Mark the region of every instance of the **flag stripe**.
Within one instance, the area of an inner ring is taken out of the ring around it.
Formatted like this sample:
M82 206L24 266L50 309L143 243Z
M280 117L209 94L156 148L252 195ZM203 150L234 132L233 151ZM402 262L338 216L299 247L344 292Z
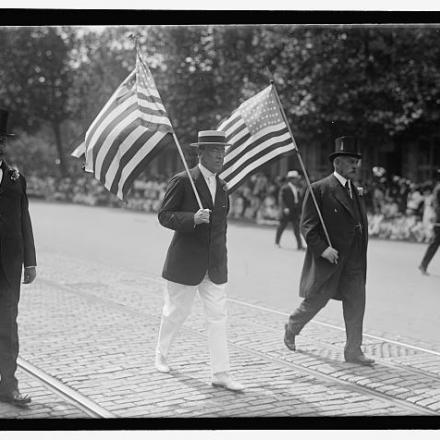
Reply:
M149 90L140 88L139 90L138 88L138 99L141 101L145 101L150 104L151 107L155 107L160 109L165 113L167 112L166 111L159 97L153 96L152 97L149 93L148 95Z
M272 162L276 159L281 155L292 152L291 146L285 145L281 146L275 150L271 150L270 152L258 159L250 163L247 167L243 168L233 177L227 180L228 184L228 191L232 191L238 187L246 177L252 173L257 171L260 167L265 166Z
M276 142L267 141L261 144L257 147L252 149L245 155L235 162L234 162L232 167L230 167L222 172L222 178L231 179L237 175L242 169L247 168L252 161L257 160L264 155L269 154L274 150L276 150L281 147L287 147L291 149L291 141L289 136L285 134L286 135L278 137Z
M242 120L242 119L238 111L239 110L237 110L233 112L231 116L222 121L218 127L219 130L227 132L229 131L231 126L235 124L237 120Z
M117 124L118 124L127 116L135 114L136 106L136 101L134 97L130 97L124 102L119 105L114 107L108 115L103 119L101 123L96 129L91 137L89 139L87 131L86 138L86 160L87 166L94 168L98 153L105 140Z
M111 125L105 127L103 132L97 140L93 154L94 158L94 172L98 177L100 174L103 161L113 144L117 149L120 144L120 139L124 139L127 133L124 129L129 129L130 125L133 126L138 123L137 120L137 112L133 110L134 111L121 113L116 120L112 121Z
M145 157L137 164L124 184L122 189L122 193L126 193L133 183L135 179L143 170L149 161L150 161L163 149L170 145L174 144L174 140L170 133L166 133L162 139L157 143L153 147L150 151L148 157Z
M228 162L240 157L245 154L251 149L257 147L260 143L264 142L272 137L276 138L276 137L288 132L287 128L285 124L278 124L277 126L269 127L263 129L258 132L256 136L251 137L249 134L244 142L242 141L244 138L238 142L236 142L236 146L233 150L228 150ZM244 126L243 130L249 133L246 127ZM275 138L273 142L276 142Z
M107 185L110 178L113 178L120 163L126 152L132 148L136 148L136 143L146 141L149 136L145 136L146 132L145 128L134 123L127 127L124 131L125 136L119 136L115 143L111 147L108 151L103 162L99 178L99 180Z
M271 151L276 150L280 147L287 147L292 149L291 142L289 136L285 135L277 138L278 140L275 142L268 141L251 150L245 155L235 162L228 168L221 173L221 177L228 181L233 178L252 163L252 161L257 160L261 157L267 154L271 154Z
M73 152L72 151L71 156L78 158L83 157L81 156L85 155L86 148L85 146L85 142L82 142L81 144L77 146Z
M153 150L156 145L166 134L161 132L153 132L148 141L141 143L137 143L135 148L130 149L126 154L121 160L120 169L120 179L114 179L118 182L117 193L119 194L123 193L123 187L126 180L131 174L137 164L141 162L143 158L148 156L150 162L151 158L148 154Z

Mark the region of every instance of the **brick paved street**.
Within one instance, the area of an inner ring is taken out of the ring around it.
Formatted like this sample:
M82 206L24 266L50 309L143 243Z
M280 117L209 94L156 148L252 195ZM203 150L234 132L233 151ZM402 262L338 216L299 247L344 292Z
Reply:
M378 365L372 369L342 362L343 331L311 323L298 339L299 349L296 353L287 352L282 342L283 316L230 301L229 337L233 371L236 377L246 385L246 393L238 394L213 388L209 382L209 366L201 304L197 301L193 313L175 344L170 359L172 374L161 374L153 368L153 357L162 301L163 282L115 271L100 265L43 252L40 256L39 280L24 290L20 307L21 357L100 405L114 417L224 417L398 415L440 414L440 356L366 338L366 351L378 359ZM2 417L88 417L66 403L21 371L21 390L33 395L33 402L28 410L17 410L5 404L0 404Z

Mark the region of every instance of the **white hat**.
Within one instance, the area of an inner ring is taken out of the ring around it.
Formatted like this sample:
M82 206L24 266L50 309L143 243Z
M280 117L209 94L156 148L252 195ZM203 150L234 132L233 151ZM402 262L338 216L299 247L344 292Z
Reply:
M300 175L298 171L296 170L292 170L288 172L286 176L287 179L294 178L300 178Z
M222 131L216 130L205 130L198 132L198 142L189 144L192 146L207 145L220 145L227 146L232 145L226 141L226 133Z

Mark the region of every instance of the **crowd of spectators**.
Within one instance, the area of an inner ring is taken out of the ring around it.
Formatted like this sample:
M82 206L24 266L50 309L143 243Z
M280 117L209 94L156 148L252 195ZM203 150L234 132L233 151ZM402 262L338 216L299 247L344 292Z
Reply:
M391 239L427 242L431 237L434 214L431 203L433 186L432 182L415 183L398 176L387 178L383 169L376 167L373 171L373 178L363 186L362 193L367 207L370 236ZM75 177L42 177L35 174L27 177L29 196L52 201L83 204L93 206L112 206L148 212L157 212L165 191L167 178L163 176L145 175L135 182L125 202L123 202L104 188L92 175L85 173ZM276 224L279 216L278 203L278 194L284 177L271 178L262 173L256 173L231 194L230 218L262 224Z
M56 202L76 203L91 206L106 206L126 208L140 211L151 212L157 212L166 188L166 180L161 176L144 176L142 179L135 181L127 199L123 201L111 193L97 180L89 173L84 173L76 177L43 177L34 174L27 177L27 188L28 196Z
M428 181L417 183L395 175L389 181L385 176L375 175L372 181L367 184L365 193L369 224L369 235L382 238L423 242L428 242L432 236L435 214L432 203L432 197L434 182Z

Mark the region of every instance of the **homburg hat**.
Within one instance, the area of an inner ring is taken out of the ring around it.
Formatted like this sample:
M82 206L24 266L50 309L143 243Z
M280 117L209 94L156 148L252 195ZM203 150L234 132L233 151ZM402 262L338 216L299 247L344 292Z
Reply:
M207 146L215 146L219 145L226 146L232 145L226 141L226 133L222 131L216 130L205 130L198 132L198 141L189 145L198 147L202 145Z
M329 155L329 160L332 161L338 156L348 156L355 157L361 160L362 154L358 151L357 144L357 138L353 136L342 136L344 137L339 137L335 139L335 151Z
M9 114L7 110L3 109L0 109L0 135L7 136L13 136L16 134L8 133L7 130L7 126L8 118Z

